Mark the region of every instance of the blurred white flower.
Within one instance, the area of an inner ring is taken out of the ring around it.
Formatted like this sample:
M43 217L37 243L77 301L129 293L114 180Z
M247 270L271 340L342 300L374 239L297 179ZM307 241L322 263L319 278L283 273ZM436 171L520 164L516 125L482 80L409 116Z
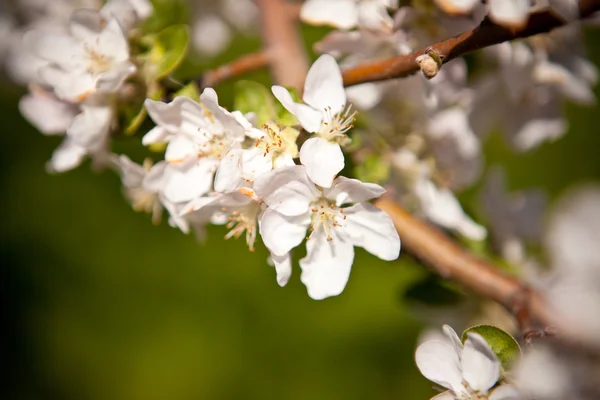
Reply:
M483 209L489 221L489 228L492 233L491 238L498 252L508 261L515 264L520 264L526 261L526 251L525 246L526 242L534 244L539 243L542 233L542 218L545 210L546 200L544 193L538 190L527 190L509 194L506 186L505 175L501 169L493 168L486 180L481 197Z
M433 398L437 400L480 400L484 399L495 400L517 400L522 398L515 386L503 384L492 389L497 383L500 377L501 364L499 360L483 337L473 332L467 333L468 338L463 345L456 333L450 326L444 325L443 330L449 340L445 341L432 340L423 343L416 349L415 358L418 368L425 377L449 390Z
M311 67L306 78L303 99L305 104L295 102L287 89L280 86L272 86L273 93L286 109L296 116L304 129L315 135L304 142L300 150L300 159L312 181L323 187L330 187L334 178L344 167L344 156L340 147L351 141L346 134L353 126L355 112L351 112L351 106L346 105L346 95L340 70L334 58L329 55L322 55Z
M388 13L388 9L398 8L398 0L307 0L302 6L300 16L301 20L307 23L315 25L328 25L342 29L350 29L358 26L362 28L378 31L391 31L393 27L393 20Z
M119 90L125 79L135 72L136 68L130 61L129 47L126 36L117 19L111 18L107 20L99 13L94 10L78 10L72 15L69 25L69 34L47 34L35 31L28 32L26 39L33 43L34 52L41 58L47 61L48 65L40 69L40 75L45 84L53 88L56 95L61 99L76 102L81 102L94 93L113 93Z
M301 280L307 287L309 296L316 300L340 294L346 285L354 257L354 246L362 247L383 260L393 260L398 257L400 249L400 239L388 215L365 201L378 197L384 193L384 189L380 186L342 177L336 178L330 188L320 189L311 182L304 166L291 166L274 170L258 177L254 187L257 195L263 199L268 206L260 220L260 232L265 244L274 255L279 257L284 256L305 239L307 228L311 232L307 240L307 256L299 261L302 271ZM277 271L287 276L291 271ZM351 203L357 204L347 207L342 207Z

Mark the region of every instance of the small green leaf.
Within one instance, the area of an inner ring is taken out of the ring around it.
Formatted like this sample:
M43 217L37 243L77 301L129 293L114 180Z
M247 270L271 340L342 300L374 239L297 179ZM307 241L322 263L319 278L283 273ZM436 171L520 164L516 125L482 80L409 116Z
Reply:
M195 82L191 82L180 89L173 95L173 98L180 96L183 96L188 97L196 101L198 101L200 94L198 87Z
M513 362L521 356L521 349L518 343L511 335L497 327L490 325L478 325L467 329L463 332L462 337L463 344L467 340L469 332L476 333L482 336L490 346L501 362L504 369L508 369Z
M141 30L146 33L155 33L162 30L167 27L172 25L185 23L189 17L189 11L187 5L183 1L177 0L151 0L153 11L150 17L144 21L141 27Z
M241 111L242 113L255 112L258 125L261 126L270 121L275 121L277 114L275 106L275 100L268 88L257 82L243 80L237 82L235 86L234 109Z
M189 30L188 26L180 24L181 25L173 25L166 28L153 37L153 44L148 54L145 66L146 76L150 81L154 81L162 79L174 71L185 58L189 42Z
M363 162L355 167L355 174L358 179L365 182L382 183L386 181L389 178L391 169L390 164L380 156L376 154L369 154Z

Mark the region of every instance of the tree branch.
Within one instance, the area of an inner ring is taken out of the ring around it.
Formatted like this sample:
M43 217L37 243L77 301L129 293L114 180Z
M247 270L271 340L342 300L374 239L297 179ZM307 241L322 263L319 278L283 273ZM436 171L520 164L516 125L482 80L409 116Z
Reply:
M526 25L519 29L509 29L496 24L488 18L484 19L478 27L457 36L432 45L430 48L443 58L444 64L456 58L480 49L508 41L527 37L547 32L568 23L550 11L539 11L531 14ZM405 55L399 56L375 62L362 64L343 71L344 85L350 86L362 83L379 81L404 77L418 72L420 68L416 61L417 57L426 53L427 47ZM580 18L585 18L600 10L600 0L580 0L579 5Z
M308 59L297 26L298 22L284 0L255 0L260 10L263 41L269 54L271 68L275 82L279 84L302 89L308 69Z
M408 252L416 256L443 278L452 280L481 296L495 301L501 304L516 317L522 330L526 331L539 326L546 327L557 323L552 316L551 311L543 298L536 292L515 278L507 275L491 264L474 256L454 242L446 235L426 222L412 215L388 196L384 196L375 202L376 206L387 213L392 219L402 241L403 248Z
M214 69L206 72L203 74L199 81L201 88L213 87L226 80L237 77L251 71L257 70L267 66L270 60L269 54L264 50L253 53L249 53L241 56L237 59L225 64L221 65Z

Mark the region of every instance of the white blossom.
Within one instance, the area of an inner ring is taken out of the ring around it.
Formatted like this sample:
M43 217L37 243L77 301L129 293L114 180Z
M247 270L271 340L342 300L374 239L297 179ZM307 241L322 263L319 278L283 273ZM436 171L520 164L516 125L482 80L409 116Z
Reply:
M447 337L447 341L434 340L425 342L418 347L415 354L415 359L418 367L424 377L449 390L433 398L437 400L451 400L455 399L466 400L480 400L484 399L497 400L519 400L521 396L515 387L510 385L501 385L494 388L500 377L501 365L499 360L483 337L476 333L471 332L467 333L468 338L463 345L455 331L450 327L445 325L443 330Z
M310 24L319 25L328 25L343 29L350 29L359 26L363 28L379 31L391 31L393 27L393 20L388 13L388 9L398 8L398 0L307 0L302 6L300 17L302 21Z
M315 299L322 299L340 294L346 285L354 257L354 246L362 247L366 250L384 260L392 260L397 258L400 250L400 241L396 231L388 215L364 201L378 197L385 191L380 186L342 177L336 178L330 188L320 189L311 182L304 166L291 166L274 170L259 177L255 183L254 188L258 196L262 198L268 207L260 219L260 232L266 246L277 257L285 256L305 239L307 228L310 232L307 241L307 256L299 261L302 271L301 280L307 287L309 296ZM277 271L288 275L291 271ZM351 206L344 206L352 203L357 203Z
M273 93L286 109L296 116L304 129L315 135L304 142L300 150L300 159L312 181L323 187L330 187L334 178L343 168L345 164L341 146L348 143L349 139L346 134L353 126L355 112L351 112L351 106L346 106L346 95L340 70L334 58L328 55L322 55L309 70L305 84L303 98L305 104L295 103L288 90L280 86L272 86Z

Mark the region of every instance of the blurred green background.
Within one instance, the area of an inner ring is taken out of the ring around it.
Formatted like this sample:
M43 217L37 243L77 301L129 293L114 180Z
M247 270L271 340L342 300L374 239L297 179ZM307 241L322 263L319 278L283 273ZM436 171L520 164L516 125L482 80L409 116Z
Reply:
M122 196L119 178L109 171L94 173L88 164L63 175L47 175L44 166L61 139L41 136L20 117L16 104L23 90L3 83L0 101L1 202L2 310L2 399L88 399L92 400L215 399L427 399L435 392L414 366L413 354L417 337L423 325L418 315L401 299L404 292L427 272L404 254L397 262L385 263L359 250L348 286L341 296L318 302L310 299L299 279L298 267L286 289L276 285L274 269L266 264L267 253L262 246L250 254L242 241L223 241L224 229L212 227L204 244L164 224L155 228L147 215L134 213ZM600 179L598 109L567 106L571 131L558 141L524 155L513 155L498 134L486 143L488 163L506 165L511 189L533 186L543 188L554 198L574 183ZM189 65L202 69L259 47L256 38L240 37L233 47L213 61ZM600 61L600 35L591 31L586 39L593 60ZM468 209L476 210L476 187L464 194ZM225 104L231 101L231 83L218 90ZM265 72L247 76L267 82ZM127 139L122 148L133 148L136 141ZM317 38L321 31L312 29L307 35Z

